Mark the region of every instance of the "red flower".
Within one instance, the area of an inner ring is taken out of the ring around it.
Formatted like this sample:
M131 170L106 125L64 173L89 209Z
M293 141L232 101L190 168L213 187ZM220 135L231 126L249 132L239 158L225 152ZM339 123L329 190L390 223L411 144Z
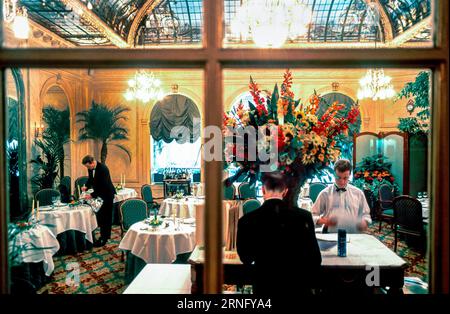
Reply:
M260 116L264 114L265 115L269 114L268 113L267 109L266 108L263 104L258 104L256 107L258 116Z
M371 177L366 177L366 181L371 182L373 181L373 178Z
M393 183L394 181L395 180L393 176L390 176L389 180Z
M278 151L280 151L284 148L285 142L285 137L281 128L278 128L277 146Z

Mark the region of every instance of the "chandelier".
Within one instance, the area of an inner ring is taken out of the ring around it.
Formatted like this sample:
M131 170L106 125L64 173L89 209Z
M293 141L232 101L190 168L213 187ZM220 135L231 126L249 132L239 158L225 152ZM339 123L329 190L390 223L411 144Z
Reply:
M14 32L15 37L19 39L28 39L29 35L29 27L27 9L24 7L19 7L17 4L18 0L3 0L3 20L8 23L12 23L12 27Z
M379 99L381 100L391 98L395 95L395 91L391 82L391 77L385 75L383 69L378 68L374 69L369 69L364 77L359 80L360 88L357 94L358 99L371 98L375 101Z
M138 100L146 103L154 99L161 99L164 95L161 86L161 81L154 76L153 72L148 73L144 70L138 70L133 78L128 81L128 86L129 86L124 95L125 99L128 101Z
M231 32L233 36L240 37L244 42L252 37L255 44L259 47L268 48L266 47L276 48L281 47L287 39L294 39L307 33L308 25L311 23L312 13L311 9L300 0L246 0L238 9L236 15L231 23Z

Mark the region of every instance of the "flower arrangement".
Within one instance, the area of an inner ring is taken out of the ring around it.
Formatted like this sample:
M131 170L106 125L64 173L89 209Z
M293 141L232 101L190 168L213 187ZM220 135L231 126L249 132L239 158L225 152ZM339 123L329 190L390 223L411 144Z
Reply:
M182 199L184 197L184 193L182 191L178 191L171 197L174 199Z
M386 157L381 154L377 154L375 155L363 158L361 162L357 166L355 169L353 179L354 177L353 184L361 189L370 191L375 200L378 197L379 189L382 184L386 184L392 188L394 192L394 195L398 195L399 191L399 187L395 181L395 178L391 172L392 163L388 162Z
M275 86L271 96L264 97L256 82L250 77L249 89L255 104L249 102L249 109L245 110L242 101L235 112L224 113L223 120L223 133L225 140L225 146L224 155L227 167L236 165L239 169L236 174L227 179L225 183L229 185L242 175L246 175L250 183L255 182L261 172L260 167L269 164L260 158L260 151L268 154L276 159L275 163L269 167L273 171L279 171L287 175L290 179L288 185L290 190L286 199L291 205L298 195L301 185L308 179L328 168L332 162L336 161L340 155L340 142L348 133L349 126L355 123L359 114L359 106L353 106L346 115L338 118L337 114L344 111L345 105L336 102L330 105L321 115L317 115L321 96L315 92L305 103L300 99L296 100L291 88L293 79L290 69L285 71L280 90ZM242 139L242 132L238 131L243 129L254 128L259 135L256 143L247 138ZM251 151L251 145L256 145L258 151L257 155Z

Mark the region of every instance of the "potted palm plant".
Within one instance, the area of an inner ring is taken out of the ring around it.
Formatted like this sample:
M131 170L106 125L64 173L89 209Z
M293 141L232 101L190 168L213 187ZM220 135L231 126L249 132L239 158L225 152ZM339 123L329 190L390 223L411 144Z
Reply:
M79 141L92 140L101 143L101 162L105 164L108 154L108 145L114 145L126 153L131 162L131 154L126 146L118 143L111 143L115 141L129 140L128 135L128 129L124 126L122 122L127 120L126 112L131 110L127 107L119 105L114 107L110 107L93 101L90 109L77 113L77 122L85 124L79 130Z
M60 155L58 156L59 170L59 176L61 180L64 176L64 161L65 157L64 146L66 144L70 141L70 112L69 108L61 110L57 109L51 105L48 105L43 108L43 119L47 126L42 136L44 140L49 140L57 145L57 150Z

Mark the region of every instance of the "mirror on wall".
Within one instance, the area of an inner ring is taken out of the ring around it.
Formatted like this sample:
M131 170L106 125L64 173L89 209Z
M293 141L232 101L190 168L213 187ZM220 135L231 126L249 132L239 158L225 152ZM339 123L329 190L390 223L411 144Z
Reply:
M7 108L6 112L7 120L7 150L6 152L8 163L9 207L10 219L15 220L21 217L27 212L27 167L25 115L25 106L24 83L22 73L19 69L12 68L6 70L6 88Z
M31 182L33 192L47 188L52 188L59 189L62 194L69 198L71 190L71 180L70 176L71 170L70 127L70 108L68 98L64 90L58 85L52 85L46 90L41 99L41 105L40 116L35 123L34 129L34 155L31 161L34 166L33 171L33 176ZM60 189L64 185L64 192Z

